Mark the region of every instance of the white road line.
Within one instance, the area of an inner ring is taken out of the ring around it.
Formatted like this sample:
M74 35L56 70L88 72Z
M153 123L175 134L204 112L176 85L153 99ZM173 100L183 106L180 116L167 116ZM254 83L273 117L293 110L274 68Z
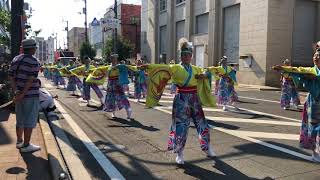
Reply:
M253 115L260 115L269 116L275 118L281 119L298 122L301 122L301 120L292 118L290 118L283 116L276 115L258 111L242 108L235 108L232 106L228 106L228 111L223 111L222 109L210 108L204 108L202 109L206 112L235 112L235 113L239 112L244 111ZM161 110L164 109L172 109L172 107L156 107L155 109ZM171 103L174 101L166 100L161 100L158 102L167 103ZM137 103L137 102L131 99L128 99L131 101ZM146 105L142 103L140 103L138 104L144 105ZM145 100L142 100L142 102L145 102ZM236 110L233 110L234 109Z
M263 112L253 110L242 108L237 108L235 111L239 112L239 110L241 111L245 111L253 114L254 115L261 115L268 116L276 118L288 120L297 122L301 122L302 121L298 119L290 118L286 117L273 114L271 114ZM231 109L235 107L232 106L227 106L229 109L230 112L230 107Z
M299 135L295 134L291 134L275 133L257 132L253 131L249 131L233 130L226 130L233 134L237 134L239 136L244 136L254 138L258 138L275 139L291 140L295 140L299 139Z
M256 98L241 96L237 96L240 98L254 100L268 102L280 104L280 102L278 101L269 100Z
M206 116L206 119L213 120L213 121L230 122L248 123L261 124L279 125L288 126L294 126L298 127L302 124L301 123L291 122L278 121L266 120L252 119L240 118L224 117L220 117Z
M99 149L91 140L66 111L59 102L56 101L55 103L57 107L57 108L70 126L76 134L77 136L91 153L96 160L100 165L101 167L105 172L112 179L123 180L125 179L122 175L113 165Z
M228 134L231 135L235 136L248 141L262 145L279 151L295 156L309 161L313 161L312 157L307 155L290 150L285 148L268 143L263 141L246 136L240 133L235 132L237 131L228 130L221 128L214 128L217 130Z
M226 111L221 110L223 109L211 108L203 108L203 111L210 112L228 112ZM172 106L159 106L159 108L164 109L168 109L172 110Z
M280 104L280 101L276 101L264 99L256 98L241 96L237 96L240 98L254 100L268 102ZM303 107L303 105L298 105L301 107Z
M255 143L271 148L288 154L304 159L309 161L313 161L311 156L308 156L285 148L268 143L267 143L263 141L246 136L244 132L236 133L239 131L232 130L228 130L221 128L210 126L212 128L221 132L223 132L233 136ZM161 107L155 107L154 109L161 111L168 114L172 114L171 111L165 110L166 109L161 109ZM293 139L294 137L296 141L297 140L299 136L293 135L288 135L285 138ZM249 135L253 135L257 136L259 135L253 132L248 132ZM264 135L266 136L265 138L269 137L272 135L268 134L268 137L265 133ZM283 134L276 134L281 137ZM286 134L284 135L285 137L286 135ZM143 103L138 103L141 104ZM261 132L256 132L259 133ZM265 137L260 137L263 138Z
M174 101L170 100L160 100L159 103L171 103ZM140 102L145 103L146 103L146 100L140 100ZM138 101L135 101L131 99L131 101L136 102Z

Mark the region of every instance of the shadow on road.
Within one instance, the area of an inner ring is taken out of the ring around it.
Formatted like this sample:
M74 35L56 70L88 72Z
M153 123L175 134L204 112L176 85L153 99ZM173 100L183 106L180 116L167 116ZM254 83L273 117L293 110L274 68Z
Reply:
M231 130L236 130L240 128L237 126L232 125L218 122L210 120L207 120L209 125L216 127L218 127Z
M233 109L229 109L226 111L231 112L237 114L246 115L251 116L247 119L256 119L265 118L272 119L276 119L275 117L267 115L254 113L244 110L237 108Z
M289 159L297 161L306 162L310 162L303 159L284 153L281 152L270 148L265 148L267 147L254 143L249 143L245 144L239 145L233 147L241 151L240 152L232 153L220 156L218 157L221 159L225 159L241 155L252 155L270 157L274 157L280 159ZM308 155L307 153L300 150L294 147L272 142L265 141L268 143L272 144L289 149Z
M252 102L239 100L238 99L237 103L246 104L260 104L258 103Z
M133 128L139 128L143 130L155 132L153 131L159 131L161 130L152 126L146 126L141 123L138 121L134 119L126 120L127 119L117 118L112 118L108 120L116 122L123 124L125 125L110 125L107 127L116 127Z

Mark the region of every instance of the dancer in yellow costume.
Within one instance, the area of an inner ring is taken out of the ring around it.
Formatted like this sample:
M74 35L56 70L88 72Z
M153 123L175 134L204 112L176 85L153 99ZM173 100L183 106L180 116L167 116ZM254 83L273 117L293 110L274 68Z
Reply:
M203 69L190 64L193 52L193 46L186 40L181 40L181 57L182 63L169 65L157 64L144 65L141 67L147 69L149 79L146 105L150 107L156 106L160 99L166 85L170 79L177 85L178 89L173 102L172 118L172 124L169 135L168 144L168 150L172 150L177 153L176 162L183 165L184 161L183 152L187 138L188 130L192 119L197 129L201 149L206 152L208 156L212 157L215 156L213 149L210 145L210 130L201 105L211 106L215 105L214 97L211 95L209 83Z

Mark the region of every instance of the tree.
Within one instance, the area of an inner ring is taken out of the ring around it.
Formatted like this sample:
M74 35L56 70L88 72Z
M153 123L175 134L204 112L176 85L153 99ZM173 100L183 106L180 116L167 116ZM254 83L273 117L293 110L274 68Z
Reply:
M129 59L134 51L134 46L127 40L122 37L118 37L117 40L117 52L116 52L119 56L119 60ZM109 58L113 51L113 41L111 38L106 41L105 47L103 51L104 58Z
M82 44L80 48L80 58L82 59L86 56L87 56L91 59L93 59L96 55L96 49L93 48L89 42L86 42L82 43Z
M0 26L1 24L6 32L10 32L11 18L11 16L9 12L2 9L0 11ZM9 46L10 44L10 38L6 35L1 34L0 37L0 44L5 44L3 45Z

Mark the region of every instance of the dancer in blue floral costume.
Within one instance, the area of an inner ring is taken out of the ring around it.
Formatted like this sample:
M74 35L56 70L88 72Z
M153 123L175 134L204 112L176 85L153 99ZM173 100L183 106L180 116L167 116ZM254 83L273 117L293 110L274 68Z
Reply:
M75 96L76 86L76 79L75 81L76 76L72 75L69 75L68 79L67 90L68 91L70 92L71 90L73 96L74 94ZM72 60L70 60L69 64L70 65L65 68L69 71L70 71L70 70L75 68L74 61Z
M295 109L297 109L300 104L299 94L298 93L296 85L293 78L291 77L290 77L289 73L287 73L283 72L281 78L281 84L282 86L280 103L282 108L285 110L289 108L290 107L290 103L292 102ZM287 66L290 67L291 65L289 60L287 59L283 62L283 66Z
M218 93L218 104L223 106L223 110L226 110L227 108L226 106L229 104L234 105L234 103L238 101L238 96L236 92L234 87L237 83L236 76L236 72L232 67L227 65L227 58L225 55L221 60L220 64L222 64L220 66L216 67L211 67L207 69L211 72L211 73L216 75L219 76Z
M168 141L168 150L172 150L177 153L176 162L179 164L184 164L184 157L183 153L187 139L188 131L191 120L195 124L198 134L199 141L201 149L211 157L215 156L213 149L210 145L210 132L207 120L205 118L202 105L211 106L215 106L215 100L211 93L211 89L204 71L204 69L190 64L193 52L192 44L183 38L180 42L181 52L181 64L175 64L169 65L157 64L143 65L147 70L149 80L148 87L147 100L146 104L149 108L157 105L168 81L172 79L173 83L177 85L178 89L173 102L172 119L172 124L170 130Z
M277 70L281 70L287 73L297 81L303 84L303 86L309 93L309 94L305 103L302 115L302 123L300 131L300 146L303 148L312 150L313 154L312 155L313 160L320 163L320 48L314 55L313 60L315 66L311 68L300 67L300 68L295 67L281 66L275 66L274 69Z
M137 70L139 71L135 72L134 81L134 95L139 103L141 98L145 98L147 89L147 83L146 74L144 70ZM140 66L142 65L142 61L141 60L137 60L137 65Z

